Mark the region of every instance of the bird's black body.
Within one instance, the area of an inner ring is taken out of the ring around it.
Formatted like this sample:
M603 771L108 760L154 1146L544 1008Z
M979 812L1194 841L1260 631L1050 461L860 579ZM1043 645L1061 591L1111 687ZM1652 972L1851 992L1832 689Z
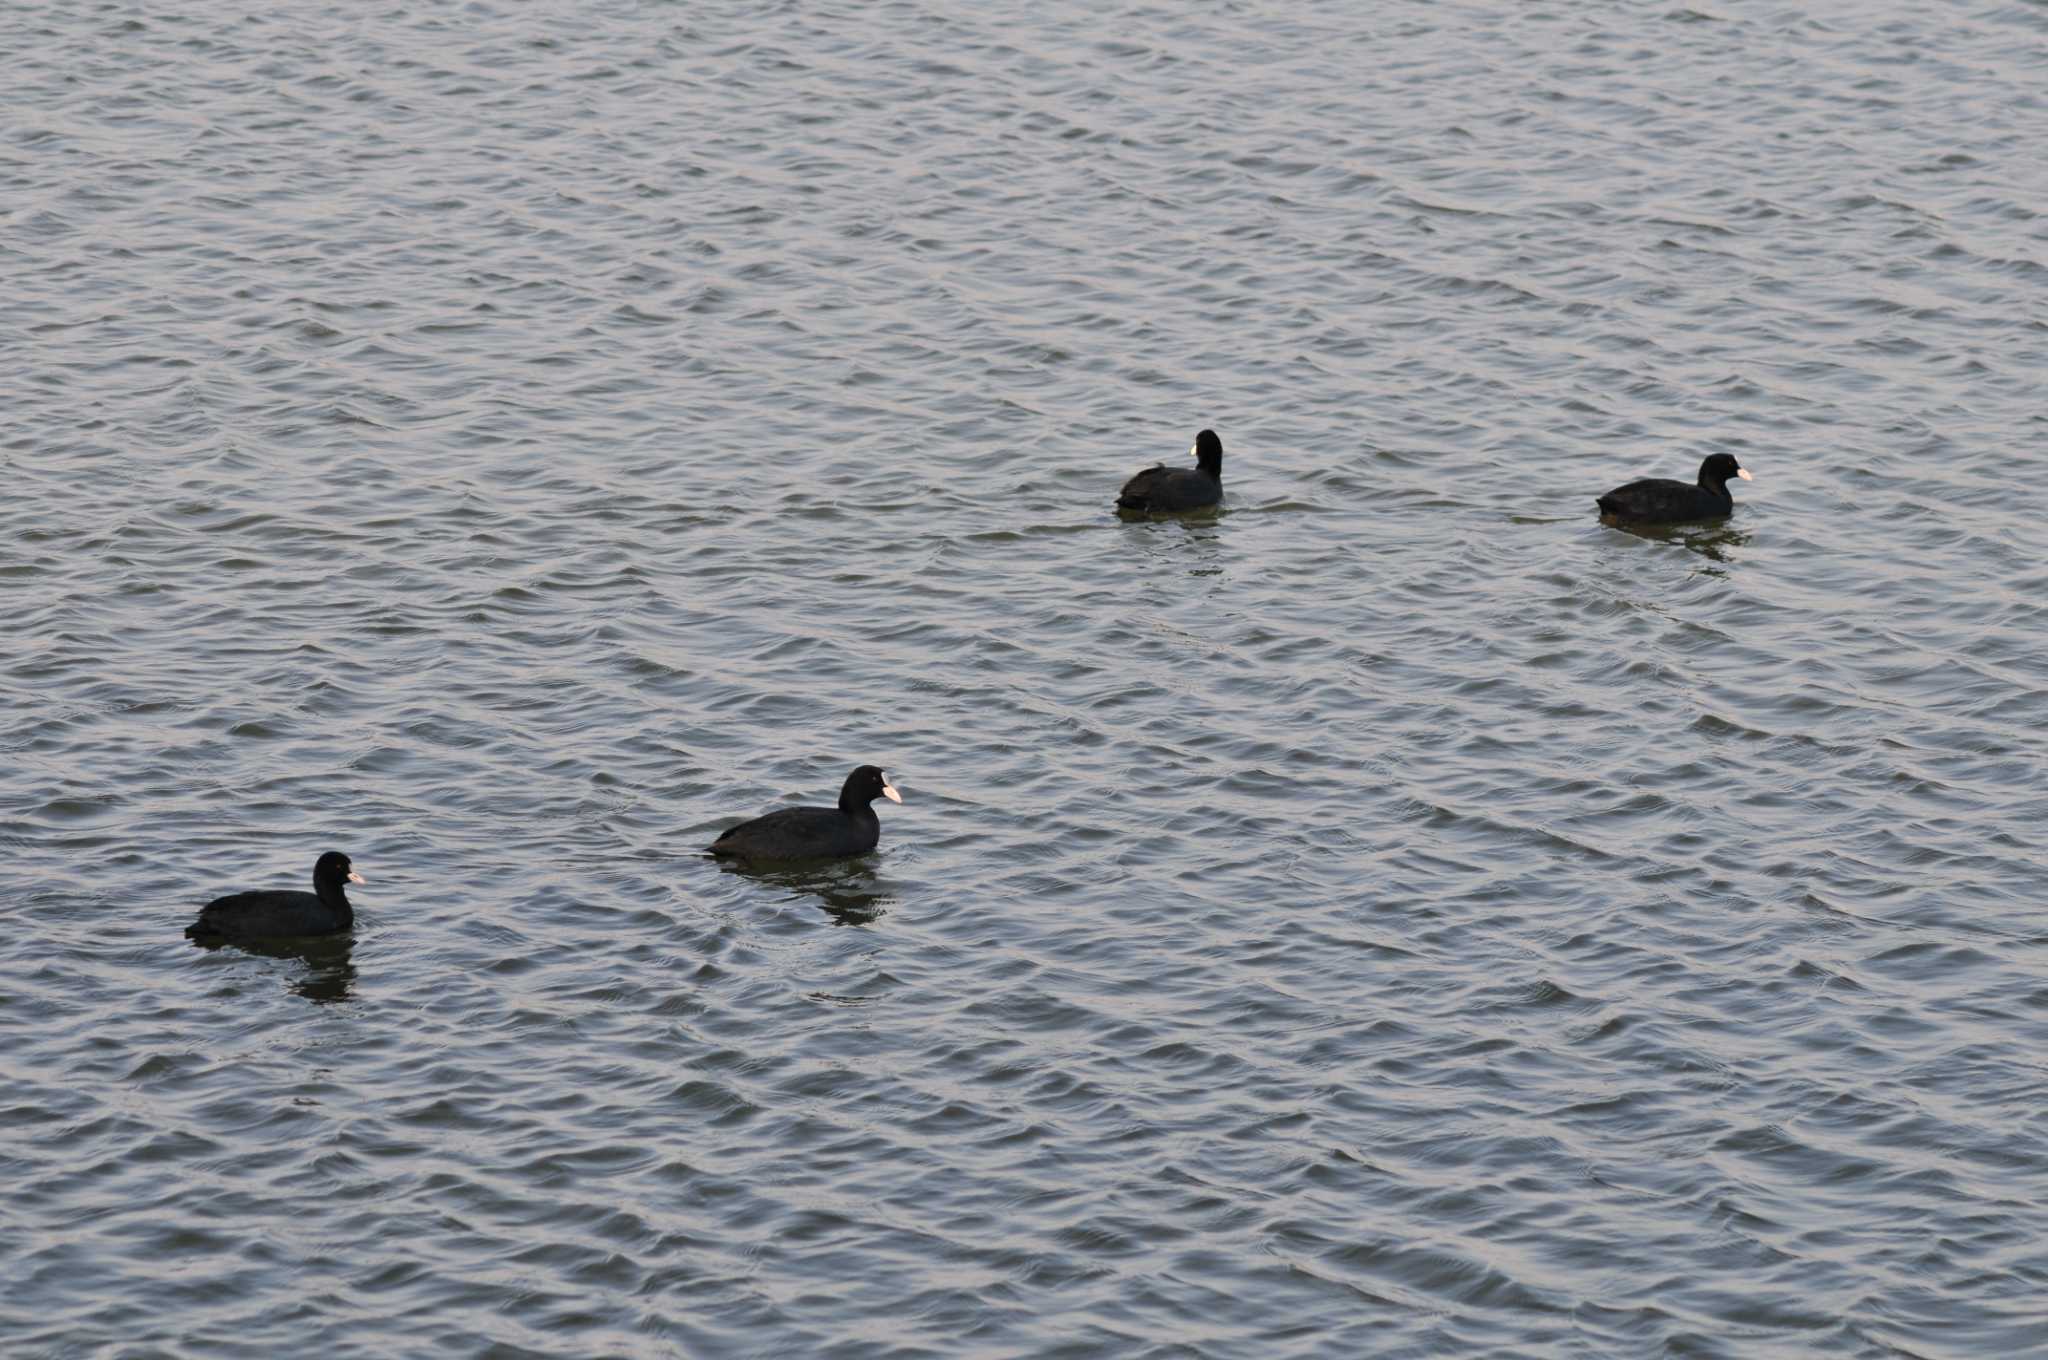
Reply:
M315 891L261 890L225 895L206 904L185 934L196 941L209 942L329 935L347 931L353 927L354 914L345 892L348 882L363 883L362 877L353 872L349 856L332 850L320 856L313 870Z
M871 805L875 798L884 796L900 803L901 797L888 783L880 768L865 764L852 771L842 788L836 808L802 807L777 810L730 828L708 847L709 854L753 861L840 858L864 854L876 848L879 837L879 820Z
M1595 499L1603 516L1639 523L1675 522L1723 517L1731 513L1734 505L1726 484L1731 478L1752 479L1731 454L1713 454L1702 463L1696 485L1672 479L1651 478L1630 482Z
M1120 491L1117 504L1119 511L1136 514L1184 512L1218 505L1221 499L1220 469L1222 453L1220 440L1213 431L1205 429L1198 434L1192 450L1198 461L1195 468L1168 468L1162 464L1142 471L1130 478Z

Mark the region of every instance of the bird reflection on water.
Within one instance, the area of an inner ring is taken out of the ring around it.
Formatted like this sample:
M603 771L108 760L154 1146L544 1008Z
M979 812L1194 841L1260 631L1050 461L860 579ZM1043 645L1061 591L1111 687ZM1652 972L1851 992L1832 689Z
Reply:
M319 1005L354 1000L353 987L359 975L352 961L353 933L326 936L242 941L194 940L193 946L209 953L225 950L262 957L303 963L306 968L287 982L290 991Z
M858 926L872 924L894 903L894 894L888 891L871 866L858 860L760 865L738 860L723 859L716 861L720 870L788 891L792 900L805 896L816 898L818 907L840 925Z
M1716 563L1733 562L1732 551L1748 546L1752 536L1737 528L1728 519L1662 524L1630 523L1603 516L1601 522L1608 527L1651 541L1676 544L1701 555ZM1705 568L1710 575L1726 575L1713 568Z
M1227 547L1219 523L1229 512L1220 506L1171 516L1122 516L1125 522L1151 522L1163 531L1177 531L1168 536L1151 537L1134 536L1141 551L1161 568L1183 570L1191 577L1222 577L1227 565L1224 556Z

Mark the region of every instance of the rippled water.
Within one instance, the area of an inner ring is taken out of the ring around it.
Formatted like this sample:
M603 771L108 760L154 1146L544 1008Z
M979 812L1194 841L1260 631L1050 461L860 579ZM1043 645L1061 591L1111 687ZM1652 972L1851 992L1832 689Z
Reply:
M0 1350L15 1355L2015 1356L2048 1353L2047 595L2043 380L2048 354L2048 9L2036 3L1262 5L832 6L17 7L0 15L10 88L0 149L0 593L9 623L1 661ZM899 785L876 856L834 869L747 873L691 855L728 823L786 801L823 802L862 760ZM198 950L179 934L199 903L230 888L301 885L330 846L367 874L354 937L302 950ZM1727 523L1639 535L1598 525L1591 497L1635 475L1686 475L1715 450L1754 469ZM1207 521L1118 524L1115 487L1207 426L1224 436L1227 509Z

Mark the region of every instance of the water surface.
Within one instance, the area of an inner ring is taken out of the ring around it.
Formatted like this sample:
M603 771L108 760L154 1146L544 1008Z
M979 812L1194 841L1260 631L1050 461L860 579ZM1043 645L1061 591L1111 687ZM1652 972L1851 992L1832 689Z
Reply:
M953 6L788 4L16 9L0 18L10 89L0 141L0 601L0 1079L0 1348L10 1355L1983 1356L2046 1354L2048 593L2043 483L2048 9L2031 4ZM865 760L902 788L874 857L828 870L744 872L691 855L731 821L788 801L823 802ZM196 950L179 933L201 901L232 888L302 885L327 847L366 874L354 936L305 950ZM1686 475L1719 450L1754 469L1726 523L1632 535L1597 523L1592 496L1636 475ZM1225 512L1185 523L1118 524L1115 487L1207 426L1225 440Z

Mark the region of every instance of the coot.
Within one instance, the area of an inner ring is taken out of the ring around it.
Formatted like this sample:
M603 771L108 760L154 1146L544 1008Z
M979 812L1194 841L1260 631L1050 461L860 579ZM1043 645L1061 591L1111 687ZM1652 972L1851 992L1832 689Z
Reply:
M1137 473L1122 488L1117 501L1119 511L1134 513L1174 513L1214 506L1221 500L1220 468L1222 455L1220 439L1212 430L1204 429L1198 435L1190 451L1197 459L1197 468L1168 468L1161 464Z
M1732 455L1720 453L1704 459L1695 485L1672 479L1644 479L1625 484L1596 499L1603 517L1640 522L1674 522L1728 516L1734 506L1726 484L1732 478L1753 480L1750 472L1742 467Z
M870 804L879 796L901 804L902 798L877 766L863 765L852 770L842 787L836 808L802 807L777 810L730 828L708 847L710 854L752 860L839 858L864 854L874 849L879 840L879 819Z
M364 884L364 878L353 870L349 856L331 850L318 857L313 872L315 893L287 890L259 890L223 896L205 905L184 934L203 943L228 940L327 935L350 930L355 917L345 891L347 883Z

